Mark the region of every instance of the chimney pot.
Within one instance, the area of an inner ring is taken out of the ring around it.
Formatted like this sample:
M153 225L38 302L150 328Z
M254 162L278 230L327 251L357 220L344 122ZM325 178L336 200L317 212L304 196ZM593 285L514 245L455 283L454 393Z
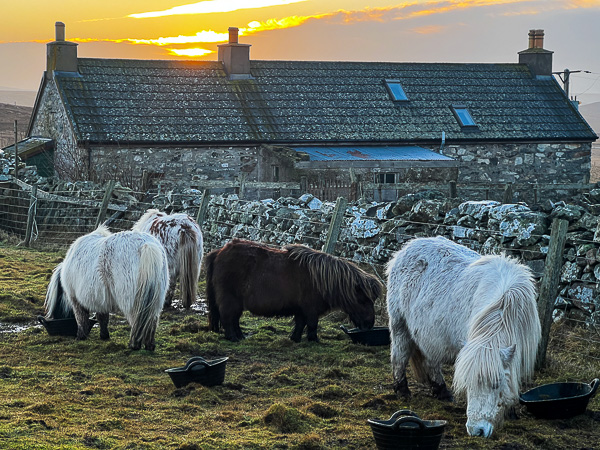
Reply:
M236 27L229 27L229 43L218 45L218 60L222 62L226 73L230 80L235 80L252 79L250 71L250 58L249 53L251 45L238 43L238 33L239 29Z
M229 34L229 44L237 44L238 42L238 35L239 29L236 27L230 27L228 28Z
M65 41L65 24L61 22L56 22L55 25L55 40L58 41Z
M542 29L535 29L529 31L529 49L543 49L544 39L544 30Z
M535 76L551 77L552 71L552 56L553 52L544 49L544 30L540 29L529 30L529 49L519 52L519 63L528 65L531 72Z
M69 42L65 40L65 24L61 22L56 22L55 24L56 40L47 44L46 78L52 79L55 71L64 72L78 73L77 44L73 42Z

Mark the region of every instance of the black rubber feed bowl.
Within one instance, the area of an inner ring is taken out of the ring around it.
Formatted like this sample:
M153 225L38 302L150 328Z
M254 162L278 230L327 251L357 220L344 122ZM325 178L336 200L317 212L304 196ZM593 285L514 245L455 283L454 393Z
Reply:
M339 326L351 339L353 343L361 344L371 346L381 346L390 344L390 336L388 327L374 327L368 330L361 330L358 328L348 329L343 325Z
M57 319L47 319L43 316L38 316L37 318L40 323L44 326L49 335L56 336L77 336L77 323L75 318L73 317ZM94 319L89 319L91 329L97 321Z
M197 356L189 359L183 367L168 369L164 371L169 375L176 388L182 387L192 382L196 382L208 387L222 384L225 376L226 362L229 357L223 357L212 360L206 360L201 357Z
M519 399L521 404L525 405L528 411L535 416L539 418L550 419L563 419L568 418L585 413L589 401L595 394L600 383L598 377L589 384L576 382L567 382L547 384L532 389L520 395Z
M427 449L434 450L439 447L447 422L443 420L423 420L419 418L417 414L409 410L401 410L394 413L389 420L385 420L369 419L368 422L371 427L377 448L381 450L386 449Z

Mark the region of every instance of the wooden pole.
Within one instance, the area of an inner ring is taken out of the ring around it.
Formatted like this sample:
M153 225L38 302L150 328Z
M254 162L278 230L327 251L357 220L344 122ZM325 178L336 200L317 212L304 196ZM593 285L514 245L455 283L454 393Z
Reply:
M449 192L450 198L452 199L457 198L457 182L455 181L450 181Z
M300 179L300 186L301 194L304 194L308 192L308 186L307 177L305 176L301 176Z
M200 204L197 215L196 221L202 229L203 224L205 220L207 208L210 197L210 189L204 189L201 198Z
M148 189L149 185L149 173L147 170L143 170L142 175L141 186L141 190L144 195Z
M16 119L14 122L14 147L15 145L14 154L14 177L18 179L18 126L18 122Z
M32 235L33 227L35 220L37 200L37 194L38 186L33 184L32 188L29 207L27 220L26 233L24 243L25 246L29 247L31 240Z
M322 251L329 254L333 254L335 249L336 244L338 239L344 214L346 209L347 204L347 200L342 197L338 197L336 203L331 222L329 227L327 236L326 241L324 245Z
M96 229L104 222L109 202L113 192L116 182L115 180L110 180L107 185L102 203L97 217L94 229Z
M568 221L563 219L554 219L551 228L551 234L548 251L545 262L544 271L540 286L538 298L538 312L542 329L542 335L538 351L536 362L536 369L539 369L545 365L546 354L552 320L552 315L558 290L560 275L562 267L563 255L568 227Z
M502 203L507 204L509 204L513 202L513 190L512 183L507 183L505 187Z

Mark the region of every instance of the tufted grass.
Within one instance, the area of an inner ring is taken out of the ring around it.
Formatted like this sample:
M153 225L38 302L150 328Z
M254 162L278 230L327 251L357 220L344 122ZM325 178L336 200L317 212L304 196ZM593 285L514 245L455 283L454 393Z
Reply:
M464 425L466 417L464 400L452 404L431 398L425 388L411 383L413 398L406 402L393 395L388 347L368 347L352 344L339 327L344 318L334 313L320 321L320 343L293 343L287 337L292 327L289 319L266 319L244 314L241 328L251 336L237 344L207 330L207 318L201 313L170 309L163 313L157 335L156 352L127 350L129 327L117 314L110 319L111 341L100 341L97 326L87 341L50 336L32 319L42 312L45 289L52 270L63 255L0 245L0 323L26 323L32 326L18 333L0 333L0 448L21 449L185 449L280 448L299 449L344 448L350 449L375 448L367 418L387 418L398 409L414 409L422 418L448 420L441 448L501 449L594 448L600 435L600 395L591 401L587 414L566 420L539 421L520 409L520 419L508 422L491 440L467 437ZM600 375L600 350L580 339L588 335L582 329L555 325L546 369L536 374L535 384L557 381L588 381ZM163 370L181 365L192 355L210 357L229 356L224 385L209 388L194 383L177 390ZM451 383L451 368L447 368L447 381Z

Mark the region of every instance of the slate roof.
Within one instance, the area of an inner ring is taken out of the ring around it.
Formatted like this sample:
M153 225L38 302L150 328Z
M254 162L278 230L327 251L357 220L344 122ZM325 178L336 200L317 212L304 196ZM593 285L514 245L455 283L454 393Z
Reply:
M526 65L514 64L389 63L361 62L250 61L253 79L229 81L220 62L162 61L78 58L80 76L55 71L55 79L79 141L101 142L176 143L301 143L310 144L439 142L444 131L447 142L594 140L596 135L568 100L555 79L534 79ZM467 106L480 129L475 132L462 131L450 108L454 103ZM409 100L405 102L392 102L383 79L399 79Z
M52 139L40 137L29 137L25 139L18 142L18 153L20 157L27 157L32 155L30 154L42 151L51 147ZM14 155L14 144L13 144L2 149L6 154L10 155Z

